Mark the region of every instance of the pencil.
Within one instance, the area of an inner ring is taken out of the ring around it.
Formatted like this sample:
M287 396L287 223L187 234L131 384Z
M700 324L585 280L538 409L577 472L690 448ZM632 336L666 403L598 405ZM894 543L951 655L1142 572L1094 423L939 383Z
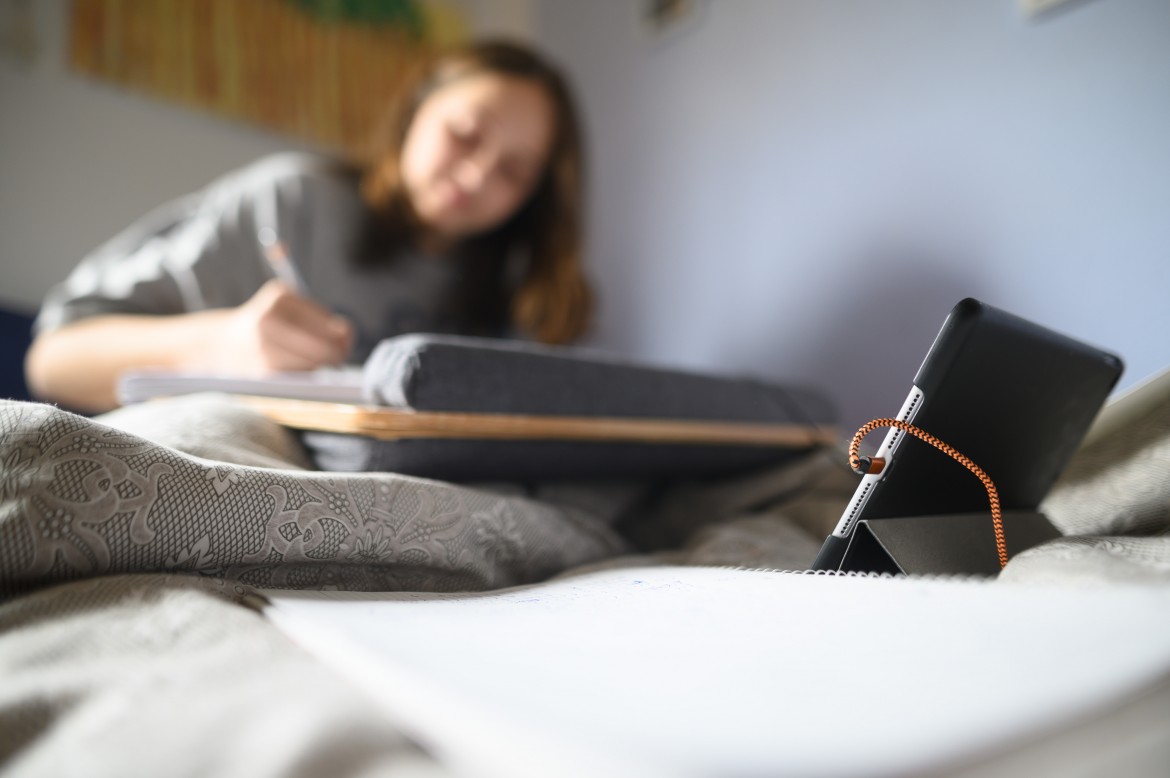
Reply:
M264 256L275 277L280 280L296 293L303 294L306 288L300 277L283 241L279 240L272 229L261 229L259 239L264 252Z

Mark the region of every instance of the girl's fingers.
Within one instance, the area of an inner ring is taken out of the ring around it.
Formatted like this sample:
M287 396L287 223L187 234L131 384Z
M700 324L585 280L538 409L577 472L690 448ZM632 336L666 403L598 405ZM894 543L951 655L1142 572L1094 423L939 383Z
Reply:
M263 287L248 305L254 304L255 329L260 351L270 370L301 370L342 363L348 355L353 339L352 327L347 320L332 313L316 302L297 295L281 283L271 282Z

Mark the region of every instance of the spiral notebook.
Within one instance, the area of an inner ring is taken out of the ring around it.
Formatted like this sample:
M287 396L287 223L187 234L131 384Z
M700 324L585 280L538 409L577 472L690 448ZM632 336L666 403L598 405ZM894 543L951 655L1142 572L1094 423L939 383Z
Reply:
M853 776L933 774L945 766L998 753L1126 701L1158 684L1166 688L1170 671L1170 591L1163 587L1062 588L966 579L885 578L700 567L648 567L605 571L488 593L442 594L266 591L260 608L278 628L373 698L393 721L459 775L524 777L528 776Z

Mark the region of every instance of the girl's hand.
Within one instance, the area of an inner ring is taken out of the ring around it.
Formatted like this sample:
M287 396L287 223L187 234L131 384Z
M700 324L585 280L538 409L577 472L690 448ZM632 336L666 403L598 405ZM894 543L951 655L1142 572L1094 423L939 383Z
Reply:
M242 375L261 375L277 371L309 370L343 363L351 348L354 335L351 324L314 301L297 294L281 281L275 279L266 283L247 302L226 313L216 338L219 342L210 343L209 354L213 370Z

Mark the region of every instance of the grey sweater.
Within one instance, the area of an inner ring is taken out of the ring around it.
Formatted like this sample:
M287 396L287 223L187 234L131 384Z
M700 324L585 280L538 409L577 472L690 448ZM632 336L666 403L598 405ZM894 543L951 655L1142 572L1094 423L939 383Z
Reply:
M358 266L353 260L368 212L359 194L357 177L333 161L309 155L288 153L267 157L219 179L200 192L165 204L148 214L84 258L68 278L49 292L35 325L39 333L88 317L109 313L170 314L237 306L249 299L273 275L258 236L264 227L271 228L285 245L309 296L350 320L358 333L351 362L361 362L381 339L406 332L453 332L456 327L453 306L459 292L460 270L451 259L406 253L373 266Z

